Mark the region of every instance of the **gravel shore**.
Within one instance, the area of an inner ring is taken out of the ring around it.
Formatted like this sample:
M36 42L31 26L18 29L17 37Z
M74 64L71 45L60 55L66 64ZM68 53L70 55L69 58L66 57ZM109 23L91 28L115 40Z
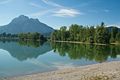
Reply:
M17 77L7 78L4 80L120 80L120 61L115 61L111 62L106 62L97 64L89 65L81 67L70 68L54 71L42 73L33 74L29 75L21 76Z

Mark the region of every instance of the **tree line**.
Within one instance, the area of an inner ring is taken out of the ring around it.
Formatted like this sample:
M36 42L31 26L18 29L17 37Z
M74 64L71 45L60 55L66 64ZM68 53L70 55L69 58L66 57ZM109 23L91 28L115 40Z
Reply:
M81 42L96 43L106 44L120 42L120 32L119 28L115 27L106 27L106 26L103 21L100 25L94 26L86 26L74 24L72 24L69 28L68 30L66 26L62 26L59 30L55 30L51 35L51 40L54 41L77 41Z
M46 38L41 34L37 32L33 32L32 34L31 32L25 33L21 33L17 34L5 33L6 32L0 34L0 40L8 39L12 39L23 40L28 40L41 41L46 41Z
M42 41L40 40L46 41L46 38L41 34L37 32L32 33L28 32L29 33L21 33L18 35L19 39L24 40L33 40L40 41L38 40Z
M8 41L13 40L18 40L18 34L14 34L3 32L5 33L1 33L0 35L0 39L1 41L8 40Z

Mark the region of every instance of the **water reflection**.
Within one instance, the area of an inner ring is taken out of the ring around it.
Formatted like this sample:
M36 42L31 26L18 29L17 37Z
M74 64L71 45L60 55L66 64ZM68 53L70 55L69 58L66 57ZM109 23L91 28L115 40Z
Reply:
M32 47L36 48L42 46L44 43L44 41L37 41L27 40L29 41L25 40L27 41L18 41L19 45L24 46Z
M60 56L67 56L71 59L81 59L83 58L90 61L102 62L106 61L109 57L112 58L116 58L118 54L119 56L120 54L120 46L111 45L107 46L101 45L102 46L98 45L100 46L96 45L89 45L77 44L63 43L53 43L51 44L53 49L55 50L53 51L59 53Z
M35 42L27 41L29 42L17 41L3 41L5 42L0 42L0 76L10 76L27 74L31 73L42 72L59 69L60 68L71 67L87 65L94 64L98 62L103 62L107 60L109 61L116 60L120 60L119 58L117 58L120 53L120 46L100 46L90 45L76 44L58 43L51 43L51 44L48 42L43 43L39 42ZM117 59L114 59L115 58Z
M92 45L78 44L62 43L51 43L51 46L49 42L45 42L44 44L44 42L34 41L3 41L5 42L0 42L0 49L3 49L9 52L11 56L15 58L20 61L24 61L28 59L34 59L32 58L36 59L39 55L45 54L47 52L51 51L53 49L54 52L52 53L56 53L57 52L61 57L63 56L67 56L71 59L74 60L78 60L85 59L89 61L103 62L107 60L109 59L107 58L116 58L118 54L119 56L120 54L120 48L119 44L118 46L113 45L105 46L101 45L101 46L96 45Z
M29 41L31 42L24 41L26 42L20 41L14 41L16 42L13 41L11 42L0 42L0 49L3 49L9 52L11 56L15 58L20 61L23 61L29 59L36 58L40 55L45 54L45 53L50 51L53 49L51 48L49 43L44 43L44 44L40 42L33 42Z

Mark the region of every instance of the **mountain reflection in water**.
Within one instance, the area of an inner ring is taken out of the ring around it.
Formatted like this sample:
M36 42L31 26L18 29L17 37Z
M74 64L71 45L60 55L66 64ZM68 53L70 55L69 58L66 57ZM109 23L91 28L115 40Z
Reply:
M39 42L25 41L18 41L20 42L14 41L15 42L11 41L13 42L10 41L8 42L0 42L0 49L3 49L9 52L11 56L19 60L20 61L22 61L33 58L37 58L38 56L43 54L51 50L53 49L51 48L49 43L44 43L43 45L43 42Z

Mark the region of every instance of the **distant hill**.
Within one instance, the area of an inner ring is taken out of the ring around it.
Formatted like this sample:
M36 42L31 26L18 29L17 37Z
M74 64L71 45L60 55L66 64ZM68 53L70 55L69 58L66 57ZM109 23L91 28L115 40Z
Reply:
M112 31L112 28L117 28L119 32L120 30L120 28L117 26L118 27L114 26L110 26L108 27L107 27L110 32Z
M47 25L43 23L42 23L37 19L30 18L26 16L22 15L21 15L18 17L13 19L8 25L0 26L0 33L4 33L3 32L15 34L21 33L34 32L38 32L44 35L50 35L50 33L54 31L54 29Z

